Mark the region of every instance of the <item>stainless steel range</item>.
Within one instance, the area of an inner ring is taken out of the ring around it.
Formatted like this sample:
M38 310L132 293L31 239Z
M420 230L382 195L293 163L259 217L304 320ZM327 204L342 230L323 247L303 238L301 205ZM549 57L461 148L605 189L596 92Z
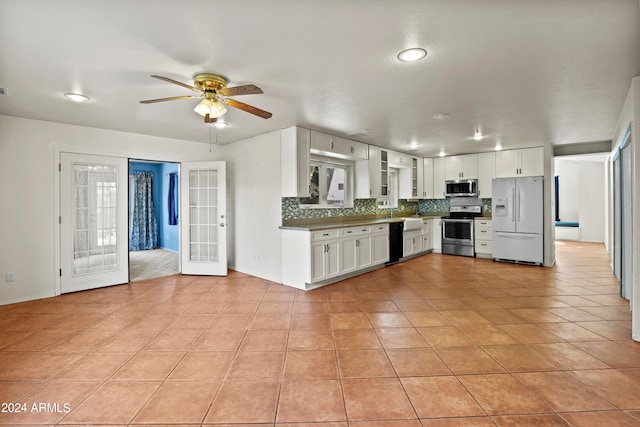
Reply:
M475 257L474 242L474 218L482 215L482 206L480 202L477 198L465 198L456 199L450 199L450 209L449 216L442 218L442 253L455 255Z

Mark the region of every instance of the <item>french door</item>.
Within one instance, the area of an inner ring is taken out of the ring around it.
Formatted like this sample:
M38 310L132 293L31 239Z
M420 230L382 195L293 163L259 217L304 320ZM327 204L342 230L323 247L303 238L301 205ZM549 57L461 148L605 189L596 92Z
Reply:
M223 276L227 274L226 227L226 163L222 161L181 163L181 186L180 190L181 202L181 270L182 274L205 275L216 275Z
M127 158L65 153L60 153L60 196L61 294L124 283L128 282L129 269L128 262L127 190L128 178L128 162Z

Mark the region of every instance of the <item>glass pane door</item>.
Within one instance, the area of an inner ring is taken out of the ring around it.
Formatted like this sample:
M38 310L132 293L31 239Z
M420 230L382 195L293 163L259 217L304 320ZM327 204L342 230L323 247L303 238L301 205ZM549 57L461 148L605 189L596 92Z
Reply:
M182 211L187 213L186 221L182 222L181 270L183 274L214 275L227 275L226 234L227 221L226 214L226 174L225 162L198 162L181 164L181 171L189 178L182 180L181 194L185 195L181 201Z
M60 192L61 204L61 292L71 292L128 282L127 171L127 159L119 158L62 153L61 158Z

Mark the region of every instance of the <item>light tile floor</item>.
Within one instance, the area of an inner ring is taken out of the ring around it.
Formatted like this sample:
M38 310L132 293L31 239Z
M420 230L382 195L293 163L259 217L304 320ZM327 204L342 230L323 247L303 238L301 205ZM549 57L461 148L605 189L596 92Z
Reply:
M640 426L640 345L630 340L630 315L628 302L618 297L618 283L609 269L609 258L600 244L562 242L557 245L557 266L548 268L503 264L485 260L432 254L306 293L235 272L225 278L174 276L0 307L0 424L41 425L193 425L358 427L505 426Z

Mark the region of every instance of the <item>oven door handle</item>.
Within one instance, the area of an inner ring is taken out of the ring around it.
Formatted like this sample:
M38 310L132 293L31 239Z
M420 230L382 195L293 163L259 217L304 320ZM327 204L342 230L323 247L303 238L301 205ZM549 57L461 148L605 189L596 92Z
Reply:
M473 224L474 219L444 219L441 221L446 222L464 222L468 223Z

